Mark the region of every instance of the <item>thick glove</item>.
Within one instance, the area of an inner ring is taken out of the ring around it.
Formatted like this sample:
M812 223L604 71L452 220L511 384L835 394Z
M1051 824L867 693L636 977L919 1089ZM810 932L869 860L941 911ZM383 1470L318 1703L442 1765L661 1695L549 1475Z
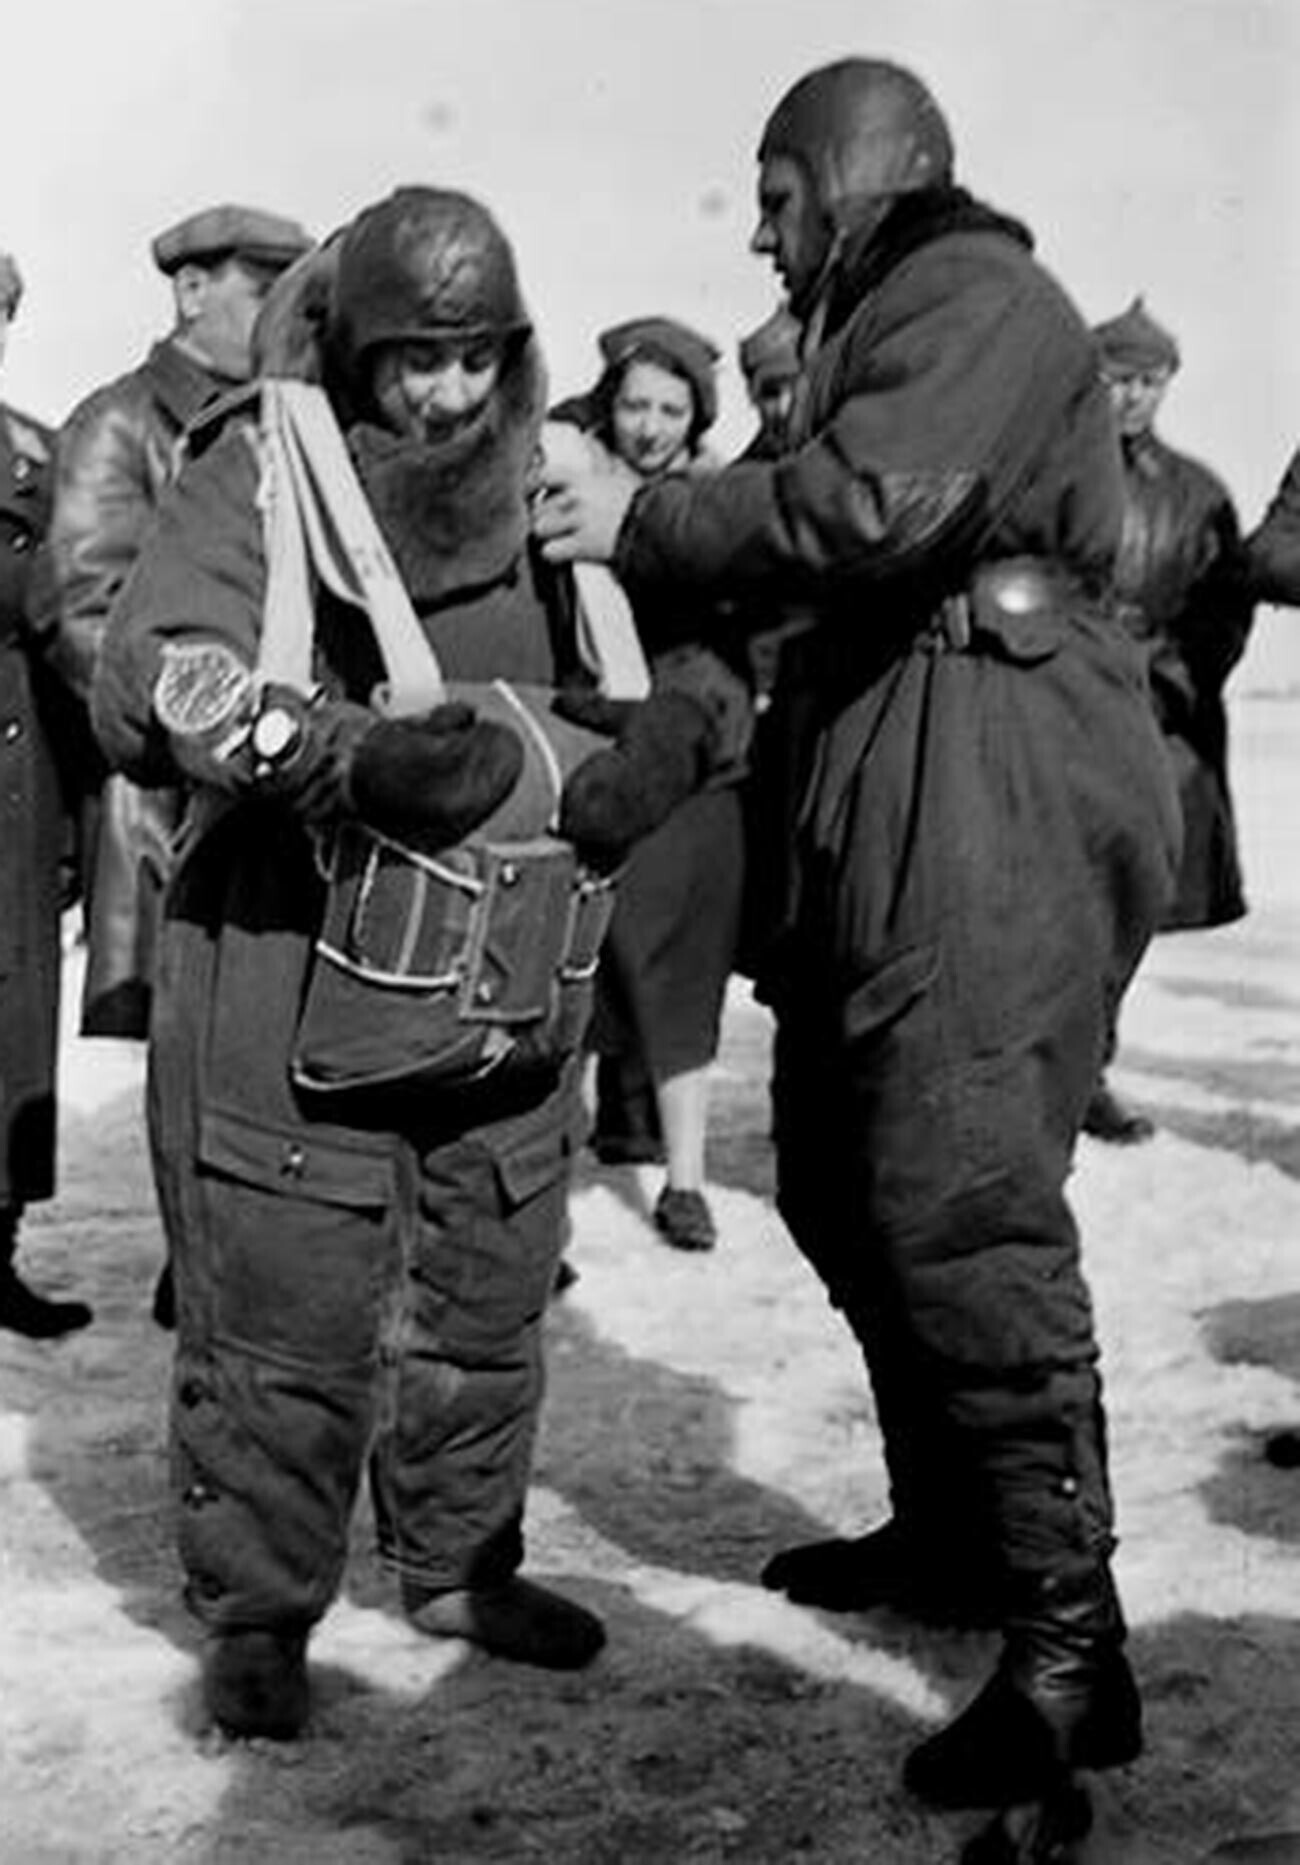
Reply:
M634 843L655 829L704 782L715 764L717 731L707 708L684 692L663 692L638 703L582 699L580 724L614 733L614 743L591 754L567 777L561 800L559 829L593 868L607 872L624 862ZM572 697L567 695L556 704L565 717L574 718Z
M524 751L518 734L509 726L477 718L471 706L457 702L443 705L418 718L374 722L352 754L348 785L354 812L368 825L430 853L455 844L486 820L511 793L523 769Z

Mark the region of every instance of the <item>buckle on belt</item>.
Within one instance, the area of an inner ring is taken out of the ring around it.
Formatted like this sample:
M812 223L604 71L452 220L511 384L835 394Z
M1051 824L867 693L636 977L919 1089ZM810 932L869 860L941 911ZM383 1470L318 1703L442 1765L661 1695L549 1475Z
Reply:
M931 653L960 653L969 651L972 639L972 604L969 595L963 591L944 598L927 626L918 637L918 645L923 651Z

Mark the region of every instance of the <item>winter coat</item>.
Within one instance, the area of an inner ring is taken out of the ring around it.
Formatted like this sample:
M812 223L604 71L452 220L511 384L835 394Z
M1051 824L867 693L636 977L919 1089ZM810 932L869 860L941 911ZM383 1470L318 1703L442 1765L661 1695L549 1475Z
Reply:
M0 1210L50 1196L55 1182L55 1100L60 959L60 862L65 824L52 744L55 692L26 610L33 552L43 534L49 517L52 433L43 426L0 406Z
M635 601L686 586L699 598L805 603L816 624L786 647L771 713L787 770L771 838L794 852L760 986L778 1012L774 1108L780 1206L793 1235L859 1329L894 1329L935 1397L964 1387L976 1412L1013 1403L1027 1367L1088 1367L1096 1350L1064 1184L1106 1034L1105 1004L1136 965L1168 890L1177 833L1173 791L1135 650L1098 603L1119 540L1122 488L1115 435L1085 325L1014 226L955 190L901 197L883 226L846 245L812 327L816 336L789 456L775 463L737 463L709 481L640 491L620 532L614 566Z
M1178 782L1184 829L1183 850L1176 893L1163 923L1167 929L1216 926L1246 913L1227 770L1228 729L1223 686L1245 647L1254 611L1238 577L1240 540L1236 514L1226 489L1209 470L1150 435L1124 443L1125 514L1113 585L1123 621L1148 655L1153 698Z
M172 995L212 994L183 1014L211 1031L194 1085L205 1147L226 1158L232 1147L266 1160L271 1175L285 1147L308 1160L298 1191L310 1200L315 1182L386 1183L390 1143L304 1114L290 1085L289 1062L310 953L322 916L323 890L308 833L290 809L238 788L200 751L185 774L197 785L192 821L182 837L168 897L165 939ZM151 711L163 644L196 636L225 642L247 666L255 663L265 585L265 556L257 498L259 467L247 422L237 418L185 472L161 511L128 592L108 631L95 686L94 723L110 762L135 778L157 777L160 734ZM398 518L372 480L366 489L444 670L452 678L549 684L571 671L574 652L561 605L548 612L549 571L530 555L476 584L472 542L465 540L457 556L473 587L450 587L446 541ZM322 730L353 731L382 672L364 617L322 596L316 676L331 694ZM564 1135L556 1135L546 1164L553 1177L562 1170Z
M1246 538L1243 550L1246 580L1250 594L1259 601L1300 607L1300 450L1293 456L1260 525Z
M57 620L56 656L61 671L75 691L88 701L108 616L179 466L185 428L226 387L168 337L154 344L143 364L93 393L74 410L60 432L47 568ZM143 1037L147 1023L159 894L178 811L177 797L166 791L144 791L100 769L94 774L85 828L87 884L88 952L82 1020L85 1033Z

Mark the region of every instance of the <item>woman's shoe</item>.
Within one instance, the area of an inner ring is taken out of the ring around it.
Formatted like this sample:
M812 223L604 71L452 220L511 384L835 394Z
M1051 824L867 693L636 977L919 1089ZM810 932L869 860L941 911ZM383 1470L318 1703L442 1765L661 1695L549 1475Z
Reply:
M654 1209L653 1220L656 1228L668 1244L677 1249L690 1252L712 1251L717 1241L716 1226L708 1204L702 1193L695 1190L664 1187Z

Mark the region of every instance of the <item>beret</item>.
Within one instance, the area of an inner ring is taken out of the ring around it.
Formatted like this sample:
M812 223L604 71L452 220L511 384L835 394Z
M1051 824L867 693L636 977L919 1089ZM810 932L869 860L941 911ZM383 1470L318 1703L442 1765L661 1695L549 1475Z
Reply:
M694 388L703 426L711 426L717 415L717 390L714 371L720 352L710 340L671 318L654 316L630 320L602 332L597 342L606 367L614 370L635 359L656 362L684 376Z
M1180 353L1174 337L1150 316L1140 295L1122 314L1094 327L1092 336L1102 362L1118 370L1144 371L1150 369L1176 370L1180 364Z
M220 255L236 253L267 265L286 267L313 246L314 242L300 223L259 209L224 203L201 210L158 234L151 244L152 255L159 270L169 276L188 262L200 262Z

